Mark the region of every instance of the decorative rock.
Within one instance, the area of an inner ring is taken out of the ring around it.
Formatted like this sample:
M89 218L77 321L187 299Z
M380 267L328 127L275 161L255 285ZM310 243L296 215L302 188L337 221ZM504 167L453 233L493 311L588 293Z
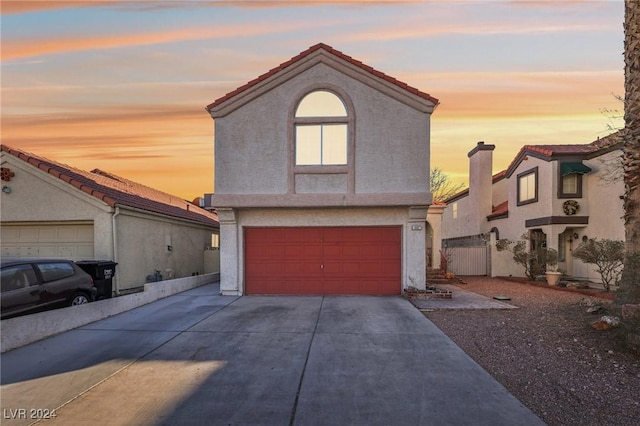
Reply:
M636 319L640 320L640 304L625 304L621 306L622 310L622 318L625 320L629 320Z
M599 331L605 331L619 326L620 322L619 318L611 316L604 315L597 320L591 323L591 326L595 329Z
M588 283L580 282L567 282L566 286L567 288L582 289L588 289L589 287Z
M580 303L581 306L588 307L594 306L596 303L593 299L589 298L582 298L579 303Z
M580 300L580 305L587 308L586 311L588 313L595 313L599 312L602 308L602 306L601 302L593 300L594 299L588 298L584 298Z
M587 308L586 312L589 313L596 313L602 310L602 306L598 305L594 305Z

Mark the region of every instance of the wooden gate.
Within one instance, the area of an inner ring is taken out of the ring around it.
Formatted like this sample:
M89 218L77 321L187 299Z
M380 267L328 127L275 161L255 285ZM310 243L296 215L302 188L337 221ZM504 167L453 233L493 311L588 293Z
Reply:
M450 247L443 250L448 262L448 271L460 276L486 276L488 272L488 250L486 245L481 246L463 247Z

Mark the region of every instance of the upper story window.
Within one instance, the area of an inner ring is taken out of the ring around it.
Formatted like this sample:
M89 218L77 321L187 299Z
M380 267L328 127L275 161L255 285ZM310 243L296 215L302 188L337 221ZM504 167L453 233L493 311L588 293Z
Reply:
M561 184L562 186L561 195L570 195L574 196L578 194L579 185L579 181L581 181L581 176L575 173L573 173L568 175L562 176L562 180Z
M527 171L517 175L517 205L522 205L537 202L538 200L538 167Z
M458 217L458 204L456 201L452 206L452 211L453 219L457 219Z
M591 172L590 168L580 162L576 162L574 163L561 163L559 168L560 174L558 189L558 198L582 198L582 175Z
M306 95L301 101L296 110L294 119L295 135L295 166L321 165L346 165L348 161L348 124L349 118L343 101L335 94L326 90L316 90Z

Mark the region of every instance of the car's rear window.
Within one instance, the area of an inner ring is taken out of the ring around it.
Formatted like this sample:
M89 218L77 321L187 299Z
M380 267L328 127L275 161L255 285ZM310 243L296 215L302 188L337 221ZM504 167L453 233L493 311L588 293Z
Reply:
M55 262L53 263L37 263L37 266L41 273L44 282L48 282L72 276L75 274L75 270L71 264L64 262Z
M29 286L38 284L35 272L30 264L24 265L15 265L2 268L0 280L1 286L1 292L11 291L24 288Z

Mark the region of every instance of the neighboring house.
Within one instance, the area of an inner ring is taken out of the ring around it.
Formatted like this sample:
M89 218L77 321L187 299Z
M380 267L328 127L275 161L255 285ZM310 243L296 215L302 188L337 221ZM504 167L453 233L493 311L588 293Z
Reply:
M618 133L614 133L591 143L580 145L527 145L522 148L506 170L492 176L492 157L495 146L480 142L468 155L470 159L469 188L446 200L447 206L443 216L443 246L450 255L453 271L470 275L483 274L494 276L524 276L523 268L513 262L511 252L497 251L494 242L498 239L518 240L526 233L529 249L535 250L536 241L541 241L540 245L558 250L559 260L558 268L573 277L598 281L600 277L591 266L571 257L571 252L579 243L590 238L624 240L623 205L624 185L621 178L621 141Z
M209 196L206 204L215 206L221 224L221 293L228 295L255 294L399 294L408 285L425 288L425 220L432 197L429 191L430 145L430 115L439 101L324 44L318 44L208 105L207 110L215 121L215 194Z
M205 251L217 238L219 227L216 216L179 198L97 169L90 172L77 169L2 144L0 156L2 169L1 216L1 242L2 256L29 257L57 257L75 260L110 260L118 263L113 285L116 293L143 286L147 277L158 271L166 279L205 273Z

